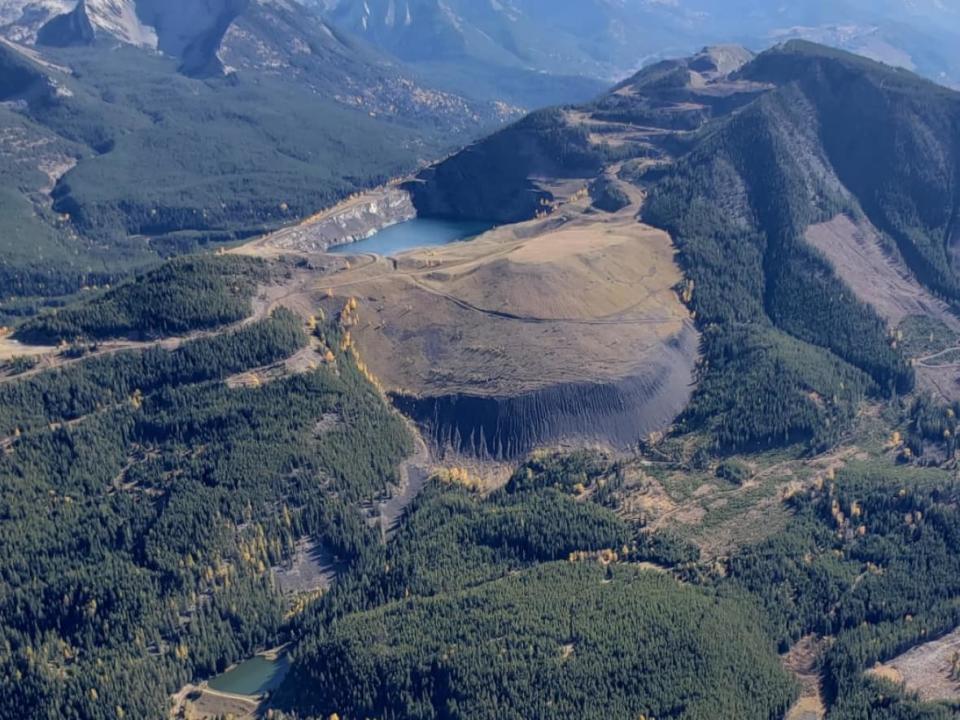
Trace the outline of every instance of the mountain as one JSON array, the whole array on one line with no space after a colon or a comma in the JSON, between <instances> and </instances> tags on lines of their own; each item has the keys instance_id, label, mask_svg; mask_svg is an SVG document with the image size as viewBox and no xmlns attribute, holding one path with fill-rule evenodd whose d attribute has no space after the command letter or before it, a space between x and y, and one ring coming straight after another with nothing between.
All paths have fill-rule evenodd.
<instances>
[{"instance_id":1,"label":"mountain","mask_svg":"<svg viewBox=\"0 0 960 720\"><path fill-rule=\"evenodd\" d=\"M458 88L470 95L491 99L496 98L531 109L539 106L586 99L602 91L604 83L596 78L605 75L600 63L588 63L578 46L584 40L575 38L569 29L534 21L527 10L514 8L512 4L415 0L397 3L390 0L375 0L367 3L345 0L327 4L327 15L333 23L419 69L425 77L447 89ZM587 8L574 10L575 4L565 3L545 10L544 16L554 19L576 12L580 17L591 17ZM581 26L580 32L602 34L591 24Z\"/></svg>"},{"instance_id":2,"label":"mountain","mask_svg":"<svg viewBox=\"0 0 960 720\"><path fill-rule=\"evenodd\" d=\"M955 8L935 0L868 2L861 0L819 0L790 4L744 0L677 0L672 2L587 0L574 3L559 3L540 0L504 0L500 2L473 2L469 0L321 0L318 4L336 24L422 69L427 77L442 79L450 86L501 95L529 108L538 103L523 102L523 79L529 72L558 76L619 80L650 61L688 54L705 45L734 41L758 51L785 39L804 38L844 48L919 72L941 81L960 83L960 55L951 39L960 28L960 16ZM569 85L566 101L574 101L577 88Z\"/></svg>"},{"instance_id":3,"label":"mountain","mask_svg":"<svg viewBox=\"0 0 960 720\"><path fill-rule=\"evenodd\" d=\"M689 288L684 297L705 336L699 388L682 419L681 427L709 429L718 445L747 447L803 440L819 447L845 427L863 394L883 396L911 389L915 373L894 338L918 316L957 326L949 306L960 303L957 243L960 95L907 72L818 45L795 40L757 56L732 48L713 48L691 58L651 65L591 104L540 111L425 171L409 187L418 211L427 216L513 222L535 217L545 207L563 200L563 183L588 182L602 173L633 184L646 196L641 219L671 233ZM922 365L918 371L921 384L952 397L956 392Z\"/></svg>"},{"instance_id":4,"label":"mountain","mask_svg":"<svg viewBox=\"0 0 960 720\"><path fill-rule=\"evenodd\" d=\"M182 69L188 74L204 75L222 73L224 68L219 62L220 46L229 27L251 7L250 0L217 0L201 3L178 0L163 2L156 0L83 0L78 3L53 1L42 3L18 1L21 6L19 19L10 7L6 14L12 21L7 30L8 36L18 40L36 39L38 43L45 44L45 37L51 34L50 28L65 27L71 18L93 28L102 35L129 44L158 51L180 60Z\"/></svg>"},{"instance_id":5,"label":"mountain","mask_svg":"<svg viewBox=\"0 0 960 720\"><path fill-rule=\"evenodd\" d=\"M0 274L12 296L54 295L107 281L129 268L213 240L228 240L309 215L351 192L405 172L511 116L513 110L501 104L477 102L423 85L400 65L334 29L297 3L280 0L225 1L212 3L86 0L78 3L16 1L2 6L0 104L0 153L6 159L0 172ZM15 300L7 312L19 312Z\"/></svg>"},{"instance_id":6,"label":"mountain","mask_svg":"<svg viewBox=\"0 0 960 720\"><path fill-rule=\"evenodd\" d=\"M304 84L313 91L371 113L397 116L408 122L429 123L432 129L459 132L499 121L512 112L510 108L465 100L461 94L440 92L419 83L402 66L340 32L294 0L213 0L199 4L188 0L84 0L77 2L62 0L10 0L0 14L0 34L22 45L54 45L75 44L67 35L73 32L82 45L91 43L90 28L104 47L116 42L158 53L177 61L181 73L194 77L215 77L243 70Z\"/></svg>"},{"instance_id":7,"label":"mountain","mask_svg":"<svg viewBox=\"0 0 960 720\"><path fill-rule=\"evenodd\" d=\"M833 718L953 718L954 710L913 695L931 680L927 670L898 690L869 670L881 661L905 669L908 657L935 657L958 624L949 572L920 571L930 585L914 592L910 570L929 531L945 563L957 544L955 504L960 488L943 472L910 465L955 465L960 368L954 363L960 330L956 222L960 208L960 94L908 72L821 45L794 40L757 55L730 45L649 66L590 103L540 110L424 171L405 187L421 217L488 221L502 227L461 246L480 246L509 231L532 242L505 248L488 274L466 247L402 255L394 264L436 293L427 314L425 356L445 371L444 299L529 320L532 311L508 291L509 273L518 272L544 314L554 312L556 299L536 284L567 254L607 238L617 212L669 233L682 275L673 292L693 313L701 339L693 397L672 428L614 456L605 475L582 453L564 454L559 465L541 448L497 490L458 465L424 492L387 549L299 619L293 669L277 695L281 708L318 715L444 717L454 707L468 717L568 717L805 717L813 706ZM528 570L510 553L592 562L591 542L553 507L536 513L583 553L557 542L553 557L534 540L547 533L520 509L524 492L567 487L581 505L601 504L642 527L637 546L617 550L636 562L672 532L690 538L705 555L697 562L671 545L666 564L685 582L745 590L762 605L784 665L805 685L800 703L785 711L799 693L781 696L773 677L760 678L746 708L718 695L705 710L632 683L648 676L643 662L587 621L580 609L555 634L536 623L569 598L570 580L545 588L559 568ZM432 438L469 452L471 439L510 431L520 403L490 413L463 393L441 403L425 393L399 405ZM624 423L644 410L612 392L599 400L535 397L541 412L522 425L539 429L589 410L595 428L627 407ZM603 268L606 282L560 284L562 291L584 310L624 281L618 267L646 268L650 251L603 266L609 248L590 265ZM503 344L480 343L495 359L496 372L478 373L477 388L501 382L538 326L517 324ZM365 324L351 324L361 354L378 367L389 361L370 351L369 333L406 337L411 324L364 306ZM630 583L631 560L612 562L605 576L611 586ZM592 674L608 656L592 654L602 646L618 659L609 686ZM606 366L612 338L585 351L597 366ZM669 694L686 661L664 648L680 665L659 674ZM650 287L634 280L625 283L642 306ZM379 306L391 306L394 298L355 284ZM906 399L916 386L938 399ZM402 352L395 363L408 367L419 355ZM403 313L414 307L414 293L403 293ZM670 633L638 633L670 644ZM475 339L473 327L461 322L454 329ZM696 686L697 697L713 685L706 676ZM623 311L604 316L606 324L624 320ZM653 275L669 273L670 264L657 262ZM939 692L923 698L948 701L955 695ZM621 614L601 611L614 627ZM592 333L585 325L566 342Z\"/></svg>"},{"instance_id":8,"label":"mountain","mask_svg":"<svg viewBox=\"0 0 960 720\"><path fill-rule=\"evenodd\" d=\"M757 50L787 39L802 38L841 47L875 59L914 70L945 83L960 83L960 55L950 40L960 27L958 9L935 0L866 2L862 0L817 1L787 5L746 0L679 0L667 3L639 0L550 3L539 0L508 0L491 4L458 0L305 0L302 4L329 18L334 25L416 67L428 84L477 98L503 100L526 108L585 99L602 91L603 83L623 77L649 61L687 54L704 45L733 41ZM94 25L123 40L180 56L188 49L209 59L229 22L256 4L294 12L301 3L288 0L219 0L214 3L88 0L88 13ZM32 42L43 23L74 8L73 0L8 0L0 10L0 30L13 40ZM197 69L206 67L194 58Z\"/></svg>"}]
</instances>

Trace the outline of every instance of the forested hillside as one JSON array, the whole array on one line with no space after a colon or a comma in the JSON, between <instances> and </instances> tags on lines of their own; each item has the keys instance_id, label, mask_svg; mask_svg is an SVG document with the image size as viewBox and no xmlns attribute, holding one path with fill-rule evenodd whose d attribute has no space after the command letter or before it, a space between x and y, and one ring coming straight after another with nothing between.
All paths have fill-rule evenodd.
<instances>
[{"instance_id":1,"label":"forested hillside","mask_svg":"<svg viewBox=\"0 0 960 720\"><path fill-rule=\"evenodd\" d=\"M99 340L124 337L149 338L183 334L191 331L206 330L242 320L252 314L251 300L258 282L266 282L271 272L265 263L238 256L215 258L199 256L176 260L125 281L90 301L51 311L18 326L17 337L27 342L54 344L79 340Z\"/></svg>"},{"instance_id":2,"label":"forested hillside","mask_svg":"<svg viewBox=\"0 0 960 720\"><path fill-rule=\"evenodd\" d=\"M430 216L503 222L516 222L534 216L551 196L536 186L532 177L578 177L597 174L602 167L603 155L590 145L586 133L568 125L560 109L545 109L531 114L522 120L482 141L476 148L469 147L450 158L422 172L418 178L407 185L419 213Z\"/></svg>"},{"instance_id":3,"label":"forested hillside","mask_svg":"<svg viewBox=\"0 0 960 720\"><path fill-rule=\"evenodd\" d=\"M349 557L352 503L380 494L411 446L408 432L331 336L331 362L318 369L282 377L260 387L232 388L223 381L233 374L284 360L309 342L302 320L284 309L238 330L190 342L173 351L156 349L108 354L0 385L0 613L3 617L0 663L0 718L158 718L167 712L170 694L190 678L207 676L277 639L288 606L272 582L269 569L289 556L302 535L317 535ZM170 316L179 297L162 291L171 274L183 278L183 263L154 272L100 305L142 303L159 317ZM321 325L317 333L336 332Z\"/></svg>"},{"instance_id":4,"label":"forested hillside","mask_svg":"<svg viewBox=\"0 0 960 720\"><path fill-rule=\"evenodd\" d=\"M832 638L822 660L824 688L832 708L829 717L841 720L912 718L944 719L957 717L956 708L924 707L892 685L864 675L876 662L891 659L905 650L953 631L960 623L957 557L960 541L956 501L960 487L945 474L935 471L854 469L792 501L796 517L778 538L746 551L732 560L729 580L759 598L766 609L771 631L785 649L807 634Z\"/></svg>"},{"instance_id":5,"label":"forested hillside","mask_svg":"<svg viewBox=\"0 0 960 720\"><path fill-rule=\"evenodd\" d=\"M717 327L705 336L707 367L720 376L704 375L704 385L687 418L705 420L721 442L737 444L783 439L818 439L821 432L838 430L830 414L851 412L862 395L847 393L856 388L885 395L911 389L913 373L892 345L882 320L843 286L828 264L802 240L807 227L843 211L857 212L856 203L835 180L821 153L819 139L808 132L809 107L791 84L760 97L734 117L702 130L704 138L653 186L643 215L646 221L669 230L678 248L681 262L692 288L690 303L702 324ZM746 408L754 388L770 389L770 395ZM856 381L857 370L873 382ZM809 397L812 391L826 400L818 403ZM764 367L778 367L774 375L765 375Z\"/></svg>"},{"instance_id":6,"label":"forested hillside","mask_svg":"<svg viewBox=\"0 0 960 720\"><path fill-rule=\"evenodd\" d=\"M332 591L293 625L298 641L291 673L276 700L296 717L568 717L782 717L796 691L769 655L772 642L784 653L802 639L819 643L822 690L831 718L945 719L956 717L955 708L921 703L905 691L866 674L875 664L952 631L960 622L956 600L956 483L946 473L861 465L819 483L788 500L794 517L775 538L744 548L723 562L700 562L685 553L662 552L676 541L625 522L602 507L607 471L589 454L538 458L517 472L507 487L483 499L463 485L464 475L443 476L422 493L388 548L372 548ZM668 570L652 571L636 564L652 558L651 551Z\"/></svg>"},{"instance_id":7,"label":"forested hillside","mask_svg":"<svg viewBox=\"0 0 960 720\"><path fill-rule=\"evenodd\" d=\"M29 84L12 88L0 97L15 104L0 107L0 115L15 130L0 143L6 187L0 194L2 277L5 295L52 295L75 290L83 284L101 284L155 258L197 249L202 243L231 240L294 220L332 203L360 186L376 184L412 166L424 149L411 128L380 122L333 102L270 78L197 81L177 75L172 61L131 48L58 50L57 62L75 68L71 75L34 65L2 44L0 54L26 71ZM306 126L328 128L330 132L301 132Z\"/></svg>"},{"instance_id":8,"label":"forested hillside","mask_svg":"<svg viewBox=\"0 0 960 720\"><path fill-rule=\"evenodd\" d=\"M914 378L880 319L835 278L829 265L802 238L807 227L843 212L853 217L864 216L890 240L889 253L901 256L918 279L940 297L956 302L953 223L958 201L954 180L960 156L954 146L960 114L960 95L910 75L859 58L804 43L792 43L763 54L742 69L740 77L777 86L735 116L703 131L704 137L653 188L643 218L671 230L694 288L690 302L702 322L720 326L716 338L735 323L772 324L777 330L820 347L872 377L880 394L910 390ZM831 362L803 363L776 348L769 350L769 361L788 369L786 383L794 383L793 403L820 413L831 401L812 403L808 396L811 390L823 398L838 398L822 375ZM706 399L702 393L694 404L691 417L712 415L721 435L758 439L772 423L760 417L755 431L744 425L736 404L708 403L705 412L698 408ZM745 383L733 395L742 397L754 383L748 372L735 374Z\"/></svg>"},{"instance_id":9,"label":"forested hillside","mask_svg":"<svg viewBox=\"0 0 960 720\"><path fill-rule=\"evenodd\" d=\"M949 472L896 467L904 451L820 477L788 495L789 517L771 538L734 549L728 557L702 557L697 546L625 509L638 472L657 474L656 461L591 452L536 453L495 490L463 468L440 469L412 501L389 540L359 509L382 495L413 446L408 429L372 385L340 321L300 318L286 310L218 332L221 304L243 316L255 288L283 277L284 266L228 256L176 260L58 315L91 333L127 316L156 317L155 334L212 327L211 333L176 348L107 352L26 377L0 378L0 610L5 618L0 675L0 718L73 718L162 717L179 687L206 679L258 651L286 642L290 671L268 704L276 718L475 717L781 718L799 689L778 656L804 639L820 646L823 696L833 719L947 720L957 714L946 705L927 705L866 673L877 663L952 631L959 623L957 484ZM774 364L764 370L765 352L794 357L801 366L824 367L830 353L782 333L756 337L782 345L772 351L733 333L707 343L734 358L746 351L759 399L786 410ZM337 578L326 593L284 597L272 577L307 537L337 560ZM917 434L908 441L936 456L957 431L955 412L918 401L903 410ZM837 375L824 378L852 403L873 381L864 373L833 359ZM293 366L263 382L237 385L232 378L310 351L317 366ZM753 461L719 464L715 475L732 487L750 485ZM818 416L798 416L793 425L816 433Z\"/></svg>"},{"instance_id":10,"label":"forested hillside","mask_svg":"<svg viewBox=\"0 0 960 720\"><path fill-rule=\"evenodd\" d=\"M393 543L352 572L298 624L299 644L292 671L282 691L281 704L312 716L454 718L535 717L710 717L769 718L786 709L795 690L779 666L767 638L757 632L757 615L746 597L723 597L679 584L673 577L616 563L636 555L629 528L610 511L555 488L560 479L546 479L532 488L517 484L482 501L460 487L434 484L419 498Z\"/></svg>"},{"instance_id":11,"label":"forested hillside","mask_svg":"<svg viewBox=\"0 0 960 720\"><path fill-rule=\"evenodd\" d=\"M939 293L956 301L960 287L954 262L956 237L955 218L959 203L957 175L960 153L957 140L960 123L960 94L901 71L896 71L859 58L804 43L793 43L763 54L743 74L758 81L792 85L809 106L805 117L813 119L825 159L873 223L894 240L900 253L920 280ZM888 151L875 152L879 146Z\"/></svg>"}]
</instances>

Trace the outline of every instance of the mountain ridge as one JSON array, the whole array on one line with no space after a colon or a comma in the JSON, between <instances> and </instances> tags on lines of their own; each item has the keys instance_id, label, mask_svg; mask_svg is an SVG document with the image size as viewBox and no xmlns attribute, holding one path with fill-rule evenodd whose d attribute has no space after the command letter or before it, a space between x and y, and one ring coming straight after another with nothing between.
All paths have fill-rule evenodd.
<instances>
[{"instance_id":1,"label":"mountain ridge","mask_svg":"<svg viewBox=\"0 0 960 720\"><path fill-rule=\"evenodd\" d=\"M899 64L941 80L960 82L960 58L951 50L946 38L960 26L960 13L940 3L872 2L845 0L829 3L799 3L787 6L725 0L679 0L667 3L626 0L614 3L597 0L571 5L548 4L540 0L512 0L490 4L453 0L324 0L317 5L343 27L400 57L417 61L424 47L440 47L448 60L470 56L478 66L489 63L504 67L529 67L540 71L589 76L612 81L662 58L686 56L705 44L736 42L756 50L793 38L812 39Z\"/></svg>"},{"instance_id":2,"label":"mountain ridge","mask_svg":"<svg viewBox=\"0 0 960 720\"><path fill-rule=\"evenodd\" d=\"M956 306L959 300L955 262L956 177L960 172L960 157L953 139L960 124L960 94L908 72L807 41L791 41L753 57L748 55L708 50L690 59L661 62L644 69L592 103L538 112L421 173L409 189L422 214L513 222L530 218L558 200L557 181L573 177L589 183L602 168L635 185L647 197L639 218L671 233L688 286L685 299L705 337L699 389L678 428L709 428L719 446L762 446L802 440L821 448L847 425L863 395L883 397L911 390L915 372L896 344L897 327L888 325L867 298L851 292L838 269L804 238L808 227L847 215L905 267L926 291ZM927 387L929 372L920 368L920 383ZM792 411L782 405L782 397L791 397Z\"/></svg>"}]
</instances>

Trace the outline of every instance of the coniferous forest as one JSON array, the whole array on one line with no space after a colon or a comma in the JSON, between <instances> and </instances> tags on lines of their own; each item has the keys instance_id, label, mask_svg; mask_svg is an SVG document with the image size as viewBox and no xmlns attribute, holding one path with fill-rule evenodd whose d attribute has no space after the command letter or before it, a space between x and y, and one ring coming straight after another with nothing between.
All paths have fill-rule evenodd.
<instances>
[{"instance_id":1,"label":"coniferous forest","mask_svg":"<svg viewBox=\"0 0 960 720\"><path fill-rule=\"evenodd\" d=\"M174 351L156 349L104 355L2 386L3 434L0 544L4 549L0 589L3 625L0 715L10 717L65 718L160 717L169 703L169 694L190 678L208 676L275 640L287 608L266 571L288 557L299 537L315 533L346 552L356 541L354 524L344 522L347 503L382 492L411 444L406 429L345 356L334 361L339 369L322 368L255 388L229 388L223 381L229 375L287 358L308 342L301 319L280 309L266 319L227 334L191 341ZM324 416L339 418L334 427L320 432L316 427Z\"/></svg>"}]
</instances>

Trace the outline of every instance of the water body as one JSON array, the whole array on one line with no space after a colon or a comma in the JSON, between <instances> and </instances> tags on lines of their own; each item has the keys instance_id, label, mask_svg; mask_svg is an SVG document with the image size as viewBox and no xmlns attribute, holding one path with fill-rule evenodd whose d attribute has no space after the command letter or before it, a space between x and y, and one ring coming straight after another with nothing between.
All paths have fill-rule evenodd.
<instances>
[{"instance_id":1,"label":"water body","mask_svg":"<svg viewBox=\"0 0 960 720\"><path fill-rule=\"evenodd\" d=\"M416 218L386 228L363 240L331 247L328 252L342 254L373 253L384 256L392 256L414 248L441 246L449 243L474 237L490 229L492 224L474 221L459 221L424 218Z\"/></svg>"},{"instance_id":2,"label":"water body","mask_svg":"<svg viewBox=\"0 0 960 720\"><path fill-rule=\"evenodd\" d=\"M289 668L289 659L285 653L273 660L259 655L241 663L235 667L209 681L208 685L213 690L238 695L257 696L277 688L281 683Z\"/></svg>"}]
</instances>

